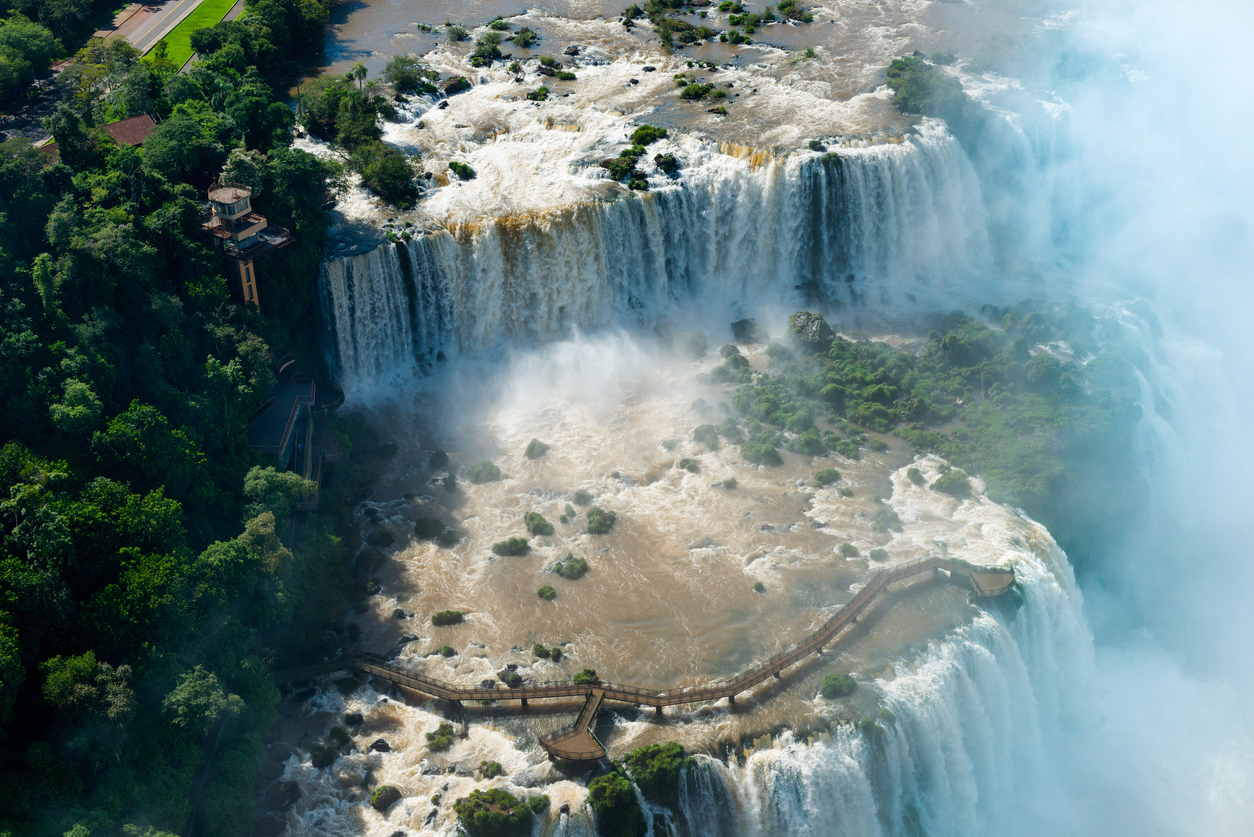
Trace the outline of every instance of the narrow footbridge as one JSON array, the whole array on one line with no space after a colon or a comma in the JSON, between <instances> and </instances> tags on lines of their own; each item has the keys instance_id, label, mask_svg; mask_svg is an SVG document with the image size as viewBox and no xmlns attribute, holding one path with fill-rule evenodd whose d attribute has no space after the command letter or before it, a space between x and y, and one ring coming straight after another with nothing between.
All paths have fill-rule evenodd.
<instances>
[{"instance_id":1,"label":"narrow footbridge","mask_svg":"<svg viewBox=\"0 0 1254 837\"><path fill-rule=\"evenodd\" d=\"M928 571L946 571L953 578L966 578L979 596L994 596L1007 592L1016 581L1011 567L980 567L959 559L931 556L881 571L819 629L793 647L747 669L732 678L702 685L661 691L599 681L588 685L565 682L542 683L513 688L475 688L456 685L408 672L375 655L361 652L349 658L300 666L276 672L275 677L278 683L289 683L332 672L352 669L430 696L455 702L519 700L525 708L529 699L584 697L584 705L574 725L544 737L540 743L554 757L567 760L594 760L605 756L605 746L593 735L597 714L605 700L655 707L659 715L664 707L728 699L734 707L736 696L772 677L780 680L783 671L830 646L889 586Z\"/></svg>"}]
</instances>

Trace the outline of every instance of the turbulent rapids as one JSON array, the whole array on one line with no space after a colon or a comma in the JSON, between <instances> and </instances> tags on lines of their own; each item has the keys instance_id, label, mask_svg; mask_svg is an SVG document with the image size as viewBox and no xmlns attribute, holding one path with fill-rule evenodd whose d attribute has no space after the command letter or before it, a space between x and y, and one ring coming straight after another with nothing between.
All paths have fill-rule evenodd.
<instances>
[{"instance_id":1,"label":"turbulent rapids","mask_svg":"<svg viewBox=\"0 0 1254 837\"><path fill-rule=\"evenodd\" d=\"M986 275L991 263L979 183L963 152L942 127L927 126L906 142L847 152L770 157L758 166L749 159L715 152L685 174L682 183L641 197L585 204L542 217L489 219L325 263L320 284L328 333L324 343L342 385L354 391L429 367L436 357L546 340L610 324L645 325L682 310L733 315L767 304L810 300L883 312L952 304L955 294L971 293L971 278Z\"/></svg>"}]
</instances>

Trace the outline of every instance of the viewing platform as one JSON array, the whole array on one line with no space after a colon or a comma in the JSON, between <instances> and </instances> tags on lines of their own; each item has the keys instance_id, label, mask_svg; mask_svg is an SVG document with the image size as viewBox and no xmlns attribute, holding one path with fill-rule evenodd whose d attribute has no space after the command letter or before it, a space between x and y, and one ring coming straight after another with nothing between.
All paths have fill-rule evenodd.
<instances>
[{"instance_id":1,"label":"viewing platform","mask_svg":"<svg viewBox=\"0 0 1254 837\"><path fill-rule=\"evenodd\" d=\"M540 744L552 757L569 761L597 760L605 756L607 750L594 734L597 714L606 700L641 706L653 706L660 715L663 707L727 699L734 707L736 696L772 677L780 679L783 672L833 643L889 586L929 571L949 574L952 579L965 578L979 597L992 597L1008 592L1016 582L1013 567L981 567L959 559L931 556L880 572L819 629L789 649L751 667L731 679L698 686L660 691L627 685L608 683L576 684L572 682L544 683L513 688L490 688L459 686L408 672L377 656L363 652L342 660L312 663L276 672L277 683L288 683L349 668L429 696L453 702L519 700L524 706L533 699L583 697L585 702L574 724L541 739Z\"/></svg>"}]
</instances>

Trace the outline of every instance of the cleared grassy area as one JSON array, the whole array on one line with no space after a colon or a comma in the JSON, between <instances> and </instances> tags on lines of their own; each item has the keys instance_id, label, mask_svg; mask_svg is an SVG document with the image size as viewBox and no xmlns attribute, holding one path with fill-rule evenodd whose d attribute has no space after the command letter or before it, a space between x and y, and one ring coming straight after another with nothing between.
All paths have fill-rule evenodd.
<instances>
[{"instance_id":1,"label":"cleared grassy area","mask_svg":"<svg viewBox=\"0 0 1254 837\"><path fill-rule=\"evenodd\" d=\"M190 42L191 34L198 29L212 27L221 21L234 5L235 0L203 0L192 13L159 42L167 45L167 56L179 67L192 56L193 52ZM151 50L145 57L153 55Z\"/></svg>"}]
</instances>

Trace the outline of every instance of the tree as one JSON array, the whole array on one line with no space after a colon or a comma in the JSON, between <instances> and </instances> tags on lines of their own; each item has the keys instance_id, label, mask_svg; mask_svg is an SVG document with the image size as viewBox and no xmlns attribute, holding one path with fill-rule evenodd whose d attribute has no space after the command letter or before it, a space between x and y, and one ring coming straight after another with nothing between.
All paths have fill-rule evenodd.
<instances>
[{"instance_id":1,"label":"tree","mask_svg":"<svg viewBox=\"0 0 1254 837\"><path fill-rule=\"evenodd\" d=\"M296 505L315 490L316 484L294 472L286 471L281 472L272 467L252 467L244 479L244 494L252 503L245 509L246 517L251 519L265 512L270 512L278 523L285 523L295 510Z\"/></svg>"},{"instance_id":2,"label":"tree","mask_svg":"<svg viewBox=\"0 0 1254 837\"><path fill-rule=\"evenodd\" d=\"M168 419L152 406L134 401L127 410L112 419L105 430L94 433L91 448L101 469L141 490L152 490L162 486L172 496L180 501L204 499L208 483L204 475L204 455L184 431L172 427Z\"/></svg>"},{"instance_id":3,"label":"tree","mask_svg":"<svg viewBox=\"0 0 1254 837\"><path fill-rule=\"evenodd\" d=\"M162 701L162 712L170 718L172 724L184 730L193 738L200 738L220 719L238 716L244 708L243 702L237 695L228 695L222 687L216 675L198 664L190 671L185 671L180 677L177 685Z\"/></svg>"},{"instance_id":4,"label":"tree","mask_svg":"<svg viewBox=\"0 0 1254 837\"><path fill-rule=\"evenodd\" d=\"M608 837L640 837L646 833L647 828L644 817L630 781L618 771L594 779L588 784L589 794L588 798L597 817L599 831Z\"/></svg>"},{"instance_id":5,"label":"tree","mask_svg":"<svg viewBox=\"0 0 1254 837\"><path fill-rule=\"evenodd\" d=\"M12 709L17 700L25 680L25 671L21 658L21 647L18 630L9 623L10 615L0 610L0 743L4 741L5 731L12 716Z\"/></svg>"},{"instance_id":6,"label":"tree","mask_svg":"<svg viewBox=\"0 0 1254 837\"><path fill-rule=\"evenodd\" d=\"M21 14L15 14L7 20L0 20L0 100L15 101L23 94L35 76L47 70L51 62L63 54L63 47L48 29L31 21Z\"/></svg>"},{"instance_id":7,"label":"tree","mask_svg":"<svg viewBox=\"0 0 1254 837\"><path fill-rule=\"evenodd\" d=\"M350 166L362 176L363 183L372 191L387 200L397 202L414 196L414 169L405 153L382 142L374 142L360 147L350 158Z\"/></svg>"},{"instance_id":8,"label":"tree","mask_svg":"<svg viewBox=\"0 0 1254 837\"><path fill-rule=\"evenodd\" d=\"M64 398L59 402L54 402L50 407L51 420L58 430L73 436L84 436L89 433L98 425L101 415L101 403L89 384L77 379L70 379L64 382Z\"/></svg>"},{"instance_id":9,"label":"tree","mask_svg":"<svg viewBox=\"0 0 1254 837\"><path fill-rule=\"evenodd\" d=\"M100 161L99 142L82 119L78 111L65 102L60 102L50 116L43 120L42 126L57 141L59 158L74 170L83 169L97 165Z\"/></svg>"},{"instance_id":10,"label":"tree","mask_svg":"<svg viewBox=\"0 0 1254 837\"><path fill-rule=\"evenodd\" d=\"M148 170L159 173L170 181L189 181L204 190L215 179L226 159L227 145L232 125L222 116L213 112L204 102L186 102L176 106L170 117L162 122L143 145L145 165Z\"/></svg>"}]
</instances>

